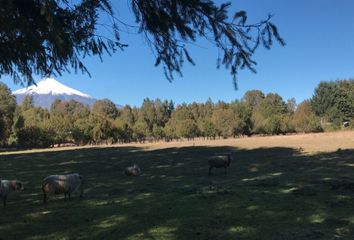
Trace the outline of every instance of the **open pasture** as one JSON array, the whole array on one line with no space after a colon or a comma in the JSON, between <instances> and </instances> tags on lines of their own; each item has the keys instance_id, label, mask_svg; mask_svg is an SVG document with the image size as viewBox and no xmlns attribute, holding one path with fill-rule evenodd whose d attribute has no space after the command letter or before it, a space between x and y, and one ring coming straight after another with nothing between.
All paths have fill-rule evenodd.
<instances>
[{"instance_id":1,"label":"open pasture","mask_svg":"<svg viewBox=\"0 0 354 240\"><path fill-rule=\"evenodd\" d=\"M354 132L340 132L294 136L268 137L207 141L155 144L126 145L109 147L87 147L79 149L69 149L29 151L0 155L0 174L3 178L23 180L25 186L24 192L10 194L6 208L0 207L0 239L127 239L131 240L150 239L213 239L217 240L236 239L297 239L354 239ZM63 201L63 195L50 197L47 205L42 204L41 181L46 175L78 172L86 177L85 198L80 200L76 194L71 201ZM226 151L233 151L233 160L226 176L223 169L213 169L212 175L208 176L208 157ZM138 177L128 177L124 175L124 168L137 163L142 171L142 175Z\"/></svg>"}]
</instances>

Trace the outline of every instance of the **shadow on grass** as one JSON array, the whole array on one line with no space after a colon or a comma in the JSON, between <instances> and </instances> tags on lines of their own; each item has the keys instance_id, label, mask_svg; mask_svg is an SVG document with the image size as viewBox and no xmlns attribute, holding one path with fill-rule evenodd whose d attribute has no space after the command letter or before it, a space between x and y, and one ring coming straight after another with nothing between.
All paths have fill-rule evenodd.
<instances>
[{"instance_id":1,"label":"shadow on grass","mask_svg":"<svg viewBox=\"0 0 354 240\"><path fill-rule=\"evenodd\" d=\"M0 209L0 239L179 239L338 239L354 239L354 150L344 150L336 152L311 155L302 154L300 150L288 148L264 148L248 150L225 147L195 147L173 148L148 151L144 149L129 147L95 148L66 151L0 156L0 173L5 178L16 178L25 182L25 192L10 195L7 208ZM46 175L68 173L79 172L86 177L85 199L74 198L70 201L64 201L63 196L51 197L47 206L41 203L41 181ZM209 156L229 150L233 151L233 160L226 176L223 169L213 169L213 175L209 177L207 161ZM141 167L143 174L139 177L126 177L123 173L124 168L135 163Z\"/></svg>"}]
</instances>

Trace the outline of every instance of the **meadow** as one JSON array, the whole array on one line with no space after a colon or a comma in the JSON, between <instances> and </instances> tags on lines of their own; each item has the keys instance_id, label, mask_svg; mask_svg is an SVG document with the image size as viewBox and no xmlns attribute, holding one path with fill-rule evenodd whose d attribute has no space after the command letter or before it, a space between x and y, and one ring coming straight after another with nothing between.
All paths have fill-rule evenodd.
<instances>
[{"instance_id":1,"label":"meadow","mask_svg":"<svg viewBox=\"0 0 354 240\"><path fill-rule=\"evenodd\" d=\"M209 141L202 140L165 143L131 144L126 145L48 149L4 153L0 153L0 175L7 179L18 179L24 182L26 188L23 192L10 194L6 208L0 206L0 239L122 239L135 240L164 239L168 240L197 239L227 240L232 239L312 240L319 239L354 239L354 131L287 136L258 137ZM69 201L64 201L63 196L50 197L47 205L42 204L41 181L46 175L65 173L78 172L86 177L84 200L75 196ZM208 157L227 151L233 151L233 160L227 174L221 169L213 169L212 175L208 176ZM124 168L135 163L142 169L142 175L138 177L128 177L123 174Z\"/></svg>"}]
</instances>

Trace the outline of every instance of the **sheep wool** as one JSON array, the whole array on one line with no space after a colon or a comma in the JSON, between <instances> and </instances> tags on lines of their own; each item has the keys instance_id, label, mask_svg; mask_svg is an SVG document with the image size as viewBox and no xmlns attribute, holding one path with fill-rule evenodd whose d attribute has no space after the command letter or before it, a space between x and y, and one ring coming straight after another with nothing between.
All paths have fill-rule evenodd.
<instances>
[{"instance_id":1,"label":"sheep wool","mask_svg":"<svg viewBox=\"0 0 354 240\"><path fill-rule=\"evenodd\" d=\"M24 189L23 183L17 180L5 180L0 178L0 198L2 199L4 207L5 205L6 207L6 202L7 198L11 192L16 191L23 191Z\"/></svg>"},{"instance_id":2,"label":"sheep wool","mask_svg":"<svg viewBox=\"0 0 354 240\"><path fill-rule=\"evenodd\" d=\"M125 170L125 174L128 176L139 176L141 173L141 171L139 167L135 164L133 166L129 167L128 166Z\"/></svg>"},{"instance_id":3,"label":"sheep wool","mask_svg":"<svg viewBox=\"0 0 354 240\"><path fill-rule=\"evenodd\" d=\"M46 203L48 199L47 195L52 194L64 194L64 200L68 196L70 200L71 194L77 191L81 187L80 197L84 196L83 195L83 188L82 186L84 182L84 178L80 175L77 173L71 173L73 174L61 175L52 175L48 176L44 179L42 184L43 198L43 202Z\"/></svg>"}]
</instances>

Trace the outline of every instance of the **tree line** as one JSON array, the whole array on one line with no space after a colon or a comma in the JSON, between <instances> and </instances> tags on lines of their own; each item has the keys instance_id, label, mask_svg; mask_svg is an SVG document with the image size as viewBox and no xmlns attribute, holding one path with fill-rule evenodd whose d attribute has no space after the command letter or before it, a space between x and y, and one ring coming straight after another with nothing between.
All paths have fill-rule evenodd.
<instances>
[{"instance_id":1,"label":"tree line","mask_svg":"<svg viewBox=\"0 0 354 240\"><path fill-rule=\"evenodd\" d=\"M222 101L214 102L210 99L203 103L175 104L171 101L157 99L153 100L146 98L140 107L132 107L128 105L118 109L112 101L105 99L96 101L92 108L74 100L68 101L56 100L49 110L39 107L35 107L31 96L27 96L21 104L17 106L15 97L4 83L0 83L0 147L32 148L37 147L48 147L65 143L72 143L80 145L91 144L140 142L151 141L167 141L200 137L207 139L224 138L233 138L242 136L261 135L274 135L303 132L318 132L346 127L354 129L354 79L329 82L322 82L316 87L312 98L297 104L294 98L285 101L278 93L270 93L266 94L259 90L251 90L246 92L242 99L227 103Z\"/></svg>"}]
</instances>

